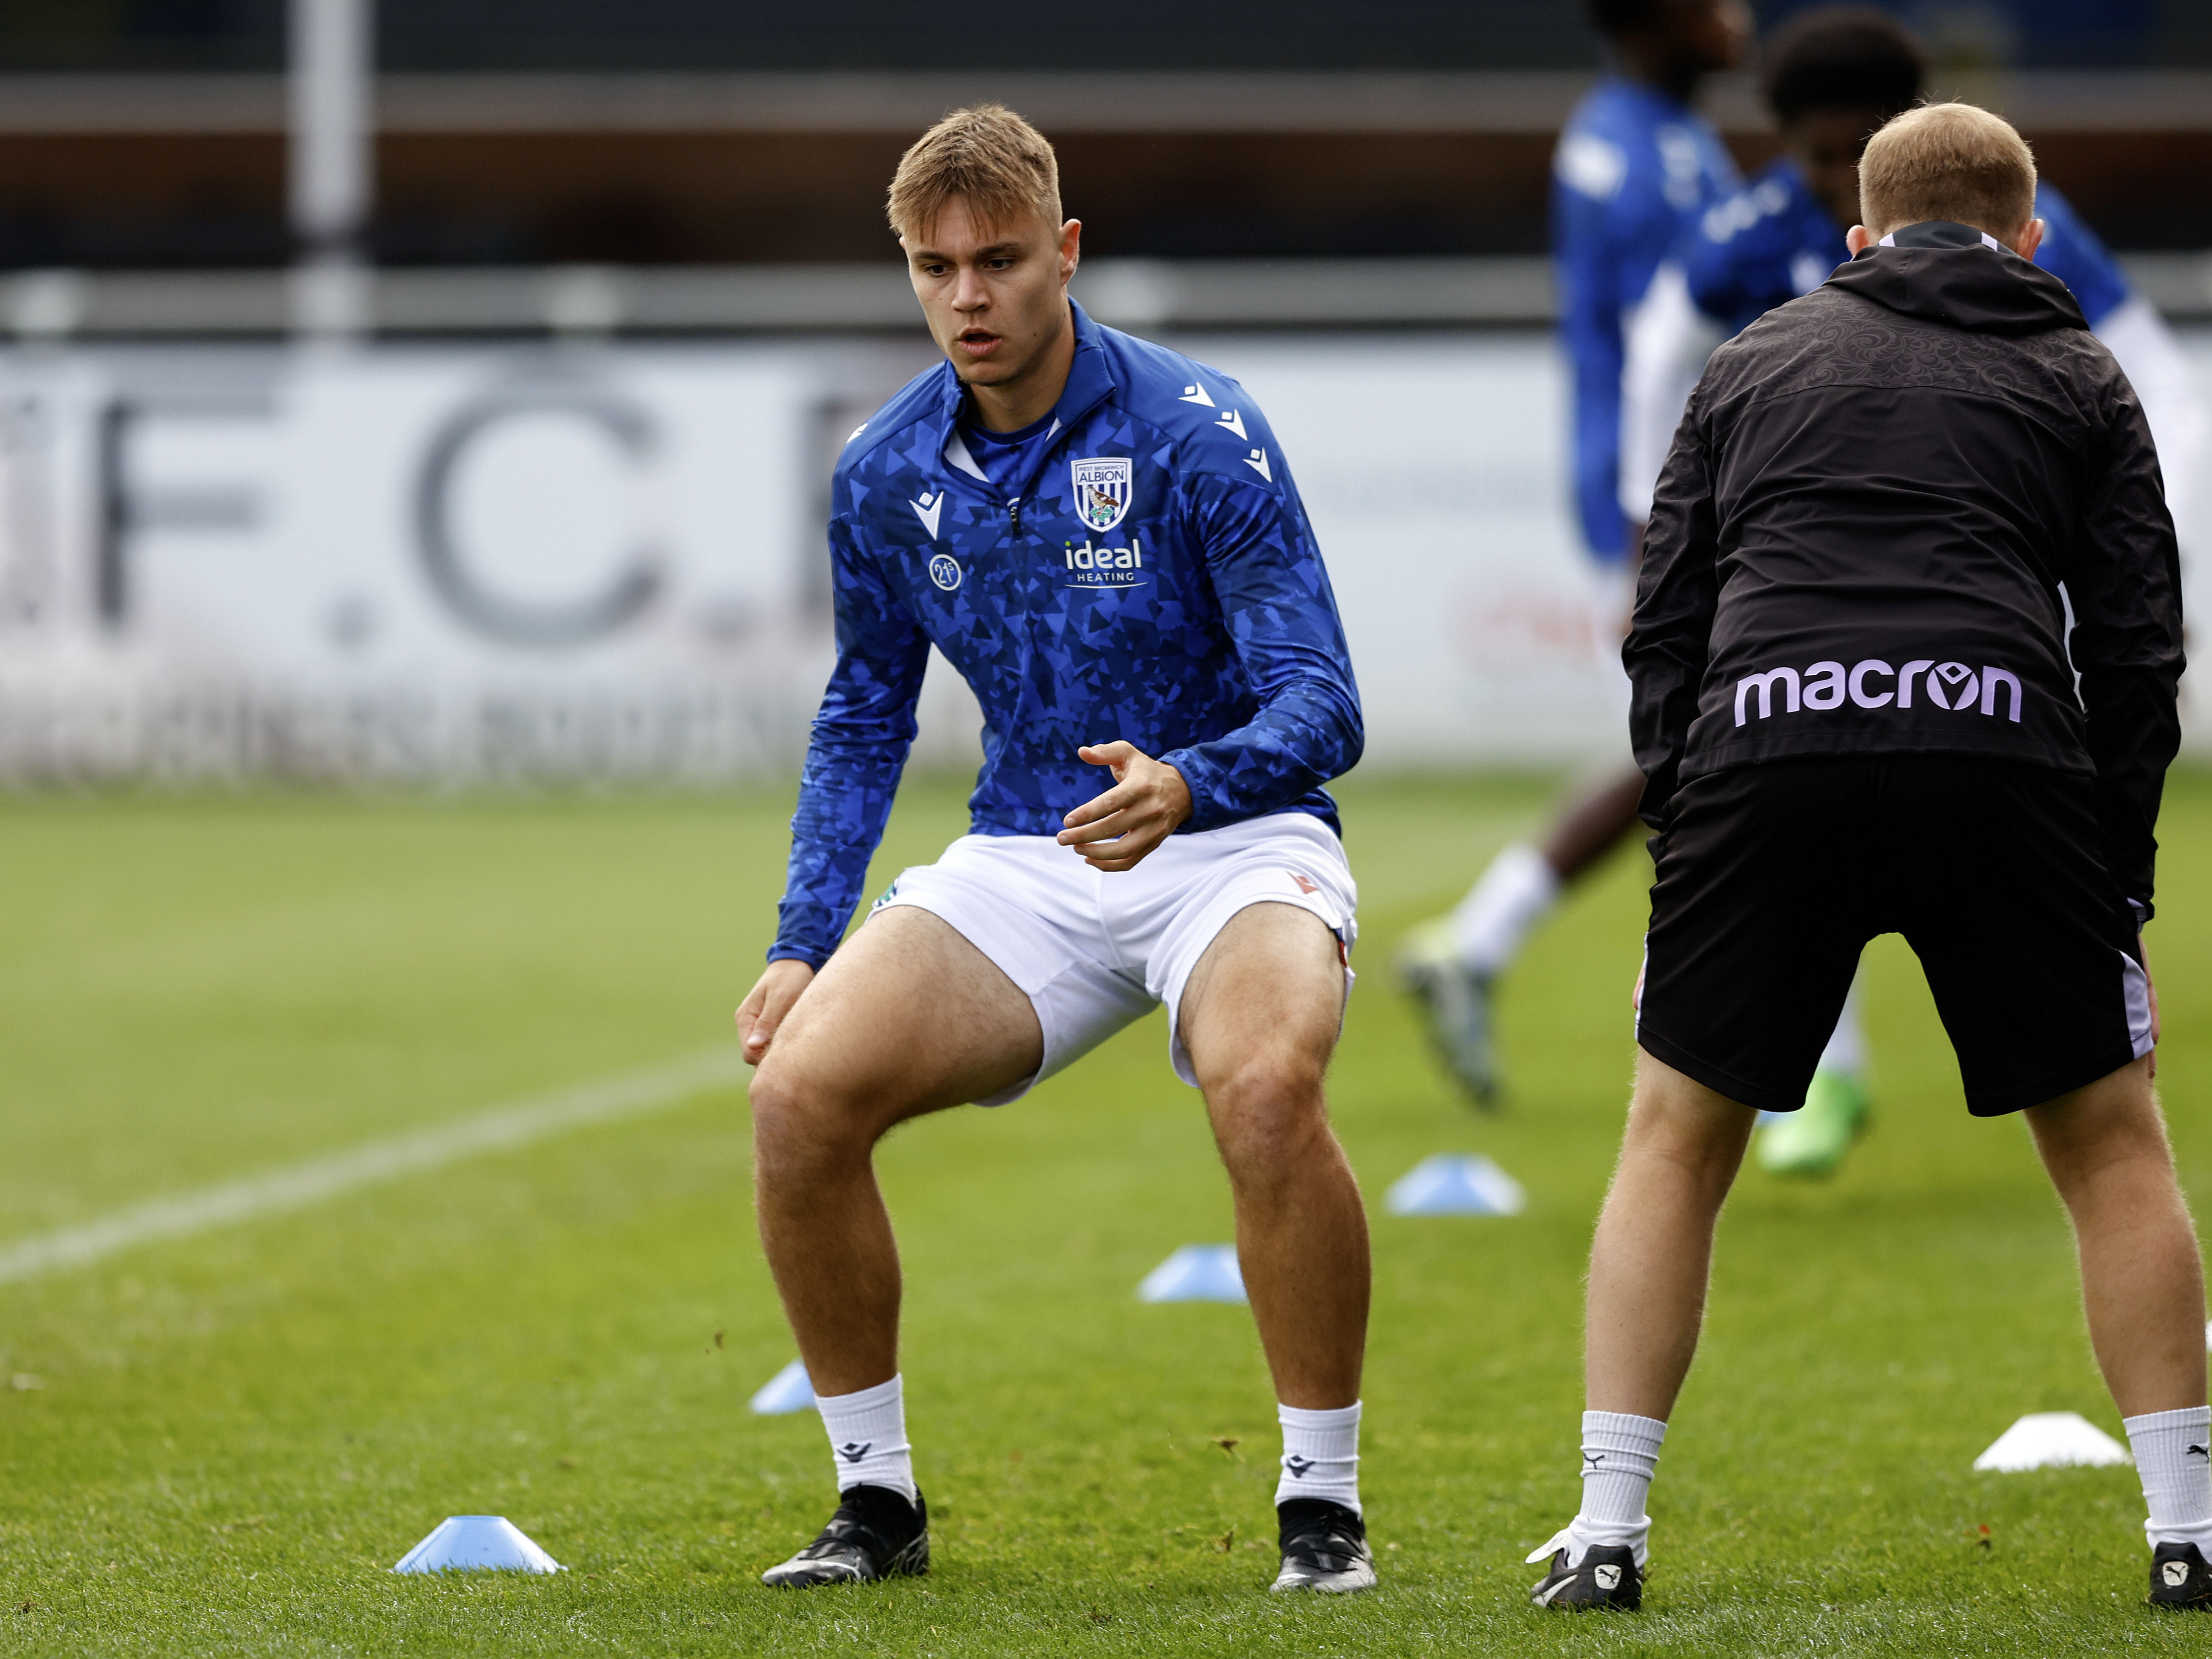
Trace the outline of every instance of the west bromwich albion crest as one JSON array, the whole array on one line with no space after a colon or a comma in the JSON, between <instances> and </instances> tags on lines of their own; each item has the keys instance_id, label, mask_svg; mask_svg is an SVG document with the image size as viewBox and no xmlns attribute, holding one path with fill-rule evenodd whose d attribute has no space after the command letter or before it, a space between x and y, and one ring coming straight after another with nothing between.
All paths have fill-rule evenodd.
<instances>
[{"instance_id":1,"label":"west bromwich albion crest","mask_svg":"<svg viewBox=\"0 0 2212 1659\"><path fill-rule=\"evenodd\" d=\"M1089 529L1101 532L1111 530L1122 520L1131 504L1133 462L1128 458L1089 458L1072 461L1073 484L1079 518Z\"/></svg>"}]
</instances>

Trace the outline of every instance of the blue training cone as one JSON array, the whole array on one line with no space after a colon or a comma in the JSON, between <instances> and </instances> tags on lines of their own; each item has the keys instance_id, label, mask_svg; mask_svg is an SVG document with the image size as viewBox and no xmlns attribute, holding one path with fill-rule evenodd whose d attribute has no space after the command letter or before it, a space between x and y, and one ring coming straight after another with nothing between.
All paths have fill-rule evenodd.
<instances>
[{"instance_id":1,"label":"blue training cone","mask_svg":"<svg viewBox=\"0 0 2212 1659\"><path fill-rule=\"evenodd\" d=\"M1525 1194L1520 1184L1486 1156L1443 1153L1425 1159L1391 1187L1386 1197L1386 1208L1395 1215L1515 1215L1525 1207Z\"/></svg>"},{"instance_id":2,"label":"blue training cone","mask_svg":"<svg viewBox=\"0 0 2212 1659\"><path fill-rule=\"evenodd\" d=\"M756 1414L785 1414L805 1411L815 1406L815 1395L802 1360L795 1358L781 1370L750 1398L750 1408Z\"/></svg>"},{"instance_id":3,"label":"blue training cone","mask_svg":"<svg viewBox=\"0 0 2212 1659\"><path fill-rule=\"evenodd\" d=\"M1234 1245L1188 1245L1178 1249L1142 1280L1137 1292L1142 1302L1207 1301L1243 1304L1248 1301Z\"/></svg>"},{"instance_id":4,"label":"blue training cone","mask_svg":"<svg viewBox=\"0 0 2212 1659\"><path fill-rule=\"evenodd\" d=\"M455 1516L445 1520L390 1570L396 1573L429 1573L450 1571L512 1571L535 1573L553 1573L567 1570L504 1517L486 1516Z\"/></svg>"}]
</instances>

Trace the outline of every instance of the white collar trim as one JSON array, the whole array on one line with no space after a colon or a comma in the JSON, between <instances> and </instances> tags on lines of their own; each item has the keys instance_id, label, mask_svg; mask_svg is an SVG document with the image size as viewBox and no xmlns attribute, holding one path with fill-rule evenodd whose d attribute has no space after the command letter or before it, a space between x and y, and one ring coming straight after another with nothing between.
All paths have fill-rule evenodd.
<instances>
[{"instance_id":1,"label":"white collar trim","mask_svg":"<svg viewBox=\"0 0 2212 1659\"><path fill-rule=\"evenodd\" d=\"M954 466L976 478L988 483L988 476L975 460L956 428L949 435L944 449L945 457Z\"/></svg>"},{"instance_id":2,"label":"white collar trim","mask_svg":"<svg viewBox=\"0 0 2212 1659\"><path fill-rule=\"evenodd\" d=\"M1998 240L1988 233L1979 232L1980 239L1983 244L1993 251L2003 252L2008 251ZM1880 240L1878 246L1887 247L1895 247L1895 233L1892 232Z\"/></svg>"}]
</instances>

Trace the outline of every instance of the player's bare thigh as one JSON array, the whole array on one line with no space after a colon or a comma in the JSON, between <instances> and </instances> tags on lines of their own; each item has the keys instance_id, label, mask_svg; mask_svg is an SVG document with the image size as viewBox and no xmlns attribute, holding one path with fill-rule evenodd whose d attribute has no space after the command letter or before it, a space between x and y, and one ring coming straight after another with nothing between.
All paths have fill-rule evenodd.
<instances>
[{"instance_id":1,"label":"player's bare thigh","mask_svg":"<svg viewBox=\"0 0 2212 1659\"><path fill-rule=\"evenodd\" d=\"M1318 1085L1341 1029L1346 984L1339 940L1317 915L1296 905L1261 902L1237 911L1201 956L1184 989L1178 1015L1180 1033L1201 1086L1212 1094L1223 1082L1261 1067Z\"/></svg>"},{"instance_id":2,"label":"player's bare thigh","mask_svg":"<svg viewBox=\"0 0 2212 1659\"><path fill-rule=\"evenodd\" d=\"M756 1074L756 1097L767 1091L793 1109L832 1113L879 1133L902 1120L1001 1092L1034 1073L1042 1061L1042 1033L1030 999L983 952L935 915L909 905L879 910L840 949L794 1004Z\"/></svg>"}]
</instances>

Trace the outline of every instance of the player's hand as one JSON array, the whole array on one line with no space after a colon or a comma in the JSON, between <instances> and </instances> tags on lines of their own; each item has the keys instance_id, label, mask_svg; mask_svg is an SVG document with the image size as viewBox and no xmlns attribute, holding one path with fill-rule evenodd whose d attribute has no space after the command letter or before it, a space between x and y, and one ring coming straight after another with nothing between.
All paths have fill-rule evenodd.
<instances>
[{"instance_id":1,"label":"player's hand","mask_svg":"<svg viewBox=\"0 0 2212 1659\"><path fill-rule=\"evenodd\" d=\"M1112 872L1133 868L1192 814L1193 804L1188 787L1175 767L1145 755L1128 742L1080 746L1077 756L1086 763L1111 768L1115 786L1065 816L1058 842L1073 848L1095 868Z\"/></svg>"},{"instance_id":2,"label":"player's hand","mask_svg":"<svg viewBox=\"0 0 2212 1659\"><path fill-rule=\"evenodd\" d=\"M766 1054L775 1035L796 1000L815 975L815 971L806 962L786 958L769 963L733 1017L741 1038L743 1059L750 1066L757 1066Z\"/></svg>"}]
</instances>

